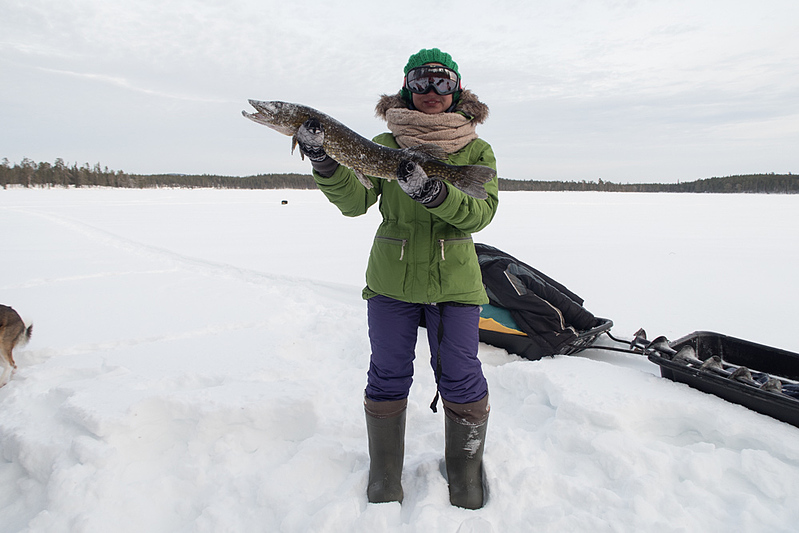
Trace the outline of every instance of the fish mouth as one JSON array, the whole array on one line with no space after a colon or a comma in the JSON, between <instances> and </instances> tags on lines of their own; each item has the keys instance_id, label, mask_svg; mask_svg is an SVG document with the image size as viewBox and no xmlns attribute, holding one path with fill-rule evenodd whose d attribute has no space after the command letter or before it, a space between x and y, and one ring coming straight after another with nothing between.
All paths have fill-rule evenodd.
<instances>
[{"instance_id":1,"label":"fish mouth","mask_svg":"<svg viewBox=\"0 0 799 533\"><path fill-rule=\"evenodd\" d=\"M249 99L248 102L260 113L270 116L276 116L280 111L282 107L282 102L272 101L258 101L260 100Z\"/></svg>"},{"instance_id":2,"label":"fish mouth","mask_svg":"<svg viewBox=\"0 0 799 533\"><path fill-rule=\"evenodd\" d=\"M285 135L291 136L296 132L296 128L283 124L280 119L283 106L283 102L275 101L262 101L250 99L249 103L256 109L257 113L250 113L242 111L243 116L255 122L271 128Z\"/></svg>"}]
</instances>

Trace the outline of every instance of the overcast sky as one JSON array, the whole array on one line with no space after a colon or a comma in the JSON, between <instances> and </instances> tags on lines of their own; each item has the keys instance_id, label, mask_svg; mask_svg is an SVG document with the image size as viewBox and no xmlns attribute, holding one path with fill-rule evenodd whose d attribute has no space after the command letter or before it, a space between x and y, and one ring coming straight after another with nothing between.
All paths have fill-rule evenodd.
<instances>
[{"instance_id":1,"label":"overcast sky","mask_svg":"<svg viewBox=\"0 0 799 533\"><path fill-rule=\"evenodd\" d=\"M477 132L495 148L500 176L514 179L603 180L618 182L671 182L737 174L799 171L799 0L641 0L399 1L351 0L347 2L272 0L0 0L0 159L87 163L133 173L202 173L240 176L278 172L310 172L309 163L290 153L290 139L241 117L249 99L293 101L324 111L369 138L387 129L373 114L378 95L398 91L407 57L421 48L438 47L454 55L466 86L488 105L492 114Z\"/></svg>"}]
</instances>

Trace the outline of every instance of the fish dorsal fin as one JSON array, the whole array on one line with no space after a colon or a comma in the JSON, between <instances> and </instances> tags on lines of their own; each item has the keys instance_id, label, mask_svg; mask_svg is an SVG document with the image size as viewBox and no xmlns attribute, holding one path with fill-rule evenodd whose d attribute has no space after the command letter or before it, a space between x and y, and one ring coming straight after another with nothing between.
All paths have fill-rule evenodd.
<instances>
[{"instance_id":1,"label":"fish dorsal fin","mask_svg":"<svg viewBox=\"0 0 799 533\"><path fill-rule=\"evenodd\" d=\"M408 151L412 152L416 152L424 154L435 159L443 160L447 159L448 154L444 149L439 146L435 144L430 143L426 143L407 148Z\"/></svg>"}]
</instances>

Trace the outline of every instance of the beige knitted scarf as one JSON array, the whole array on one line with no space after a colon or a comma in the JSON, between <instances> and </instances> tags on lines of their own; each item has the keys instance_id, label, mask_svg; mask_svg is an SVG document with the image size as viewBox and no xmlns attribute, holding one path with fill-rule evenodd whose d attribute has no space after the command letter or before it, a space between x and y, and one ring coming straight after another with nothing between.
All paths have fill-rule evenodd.
<instances>
[{"instance_id":1,"label":"beige knitted scarf","mask_svg":"<svg viewBox=\"0 0 799 533\"><path fill-rule=\"evenodd\" d=\"M459 113L448 113L426 114L420 111L403 108L394 108L386 110L385 117L389 128L400 147L405 148L413 147L423 144L435 144L449 154L456 152L478 137L475 130L476 126L474 121Z\"/></svg>"}]
</instances>

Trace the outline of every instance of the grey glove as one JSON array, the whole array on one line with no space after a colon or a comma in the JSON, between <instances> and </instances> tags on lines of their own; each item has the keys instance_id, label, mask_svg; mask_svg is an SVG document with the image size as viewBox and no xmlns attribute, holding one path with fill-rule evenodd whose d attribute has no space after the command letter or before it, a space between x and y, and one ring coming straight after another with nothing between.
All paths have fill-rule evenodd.
<instances>
[{"instance_id":1,"label":"grey glove","mask_svg":"<svg viewBox=\"0 0 799 533\"><path fill-rule=\"evenodd\" d=\"M316 118L309 118L298 128L294 138L303 156L307 156L312 161L323 161L327 156L323 148L324 134L324 130L320 121Z\"/></svg>"},{"instance_id":2,"label":"grey glove","mask_svg":"<svg viewBox=\"0 0 799 533\"><path fill-rule=\"evenodd\" d=\"M448 190L440 180L430 178L425 172L420 165L412 161L405 160L400 163L397 172L397 176L398 184L409 197L417 201L426 207L436 207L442 203L448 194Z\"/></svg>"},{"instance_id":3,"label":"grey glove","mask_svg":"<svg viewBox=\"0 0 799 533\"><path fill-rule=\"evenodd\" d=\"M324 129L322 123L316 118L312 117L304 122L298 129L294 137L295 141L299 147L301 154L308 157L315 171L323 177L331 177L340 164L327 155L323 147L324 137Z\"/></svg>"}]
</instances>

